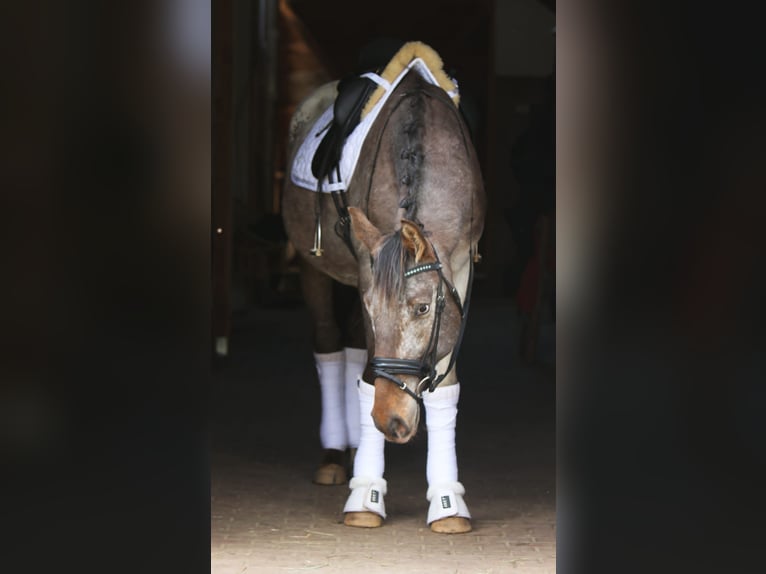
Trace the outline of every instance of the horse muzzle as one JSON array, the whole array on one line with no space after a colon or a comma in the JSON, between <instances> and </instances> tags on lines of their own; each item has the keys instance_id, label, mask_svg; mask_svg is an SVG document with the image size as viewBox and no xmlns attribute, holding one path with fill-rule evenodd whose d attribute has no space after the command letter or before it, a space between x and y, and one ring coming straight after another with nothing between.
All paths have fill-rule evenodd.
<instances>
[{"instance_id":1,"label":"horse muzzle","mask_svg":"<svg viewBox=\"0 0 766 574\"><path fill-rule=\"evenodd\" d=\"M377 377L375 381L375 398L372 411L373 422L378 430L383 433L386 439L390 442L402 444L408 442L415 436L418 427L420 411L419 402L407 394L401 392L387 380Z\"/></svg>"}]
</instances>

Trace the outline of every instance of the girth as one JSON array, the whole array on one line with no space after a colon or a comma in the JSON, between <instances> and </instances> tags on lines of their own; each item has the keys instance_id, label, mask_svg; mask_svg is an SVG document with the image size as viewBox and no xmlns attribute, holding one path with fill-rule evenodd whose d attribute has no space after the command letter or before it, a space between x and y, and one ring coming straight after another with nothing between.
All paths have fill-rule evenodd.
<instances>
[{"instance_id":1,"label":"girth","mask_svg":"<svg viewBox=\"0 0 766 574\"><path fill-rule=\"evenodd\" d=\"M428 344L420 359L403 359L374 356L370 361L370 366L375 377L384 379L397 385L416 400L422 400L422 394L426 389L431 393L444 380L454 366L464 334L473 278L473 255L469 259L469 277L465 303L461 303L459 293L452 283L447 280L442 271L442 266L438 259L432 263L417 266L406 271L403 276L407 278L419 273L433 271L438 273L439 279L437 290L435 315ZM445 372L437 376L436 370L438 343L442 316L446 303L444 286L446 286L461 315L461 323L457 341L452 351L449 363ZM420 377L420 380L413 391L396 375L408 375Z\"/></svg>"}]
</instances>

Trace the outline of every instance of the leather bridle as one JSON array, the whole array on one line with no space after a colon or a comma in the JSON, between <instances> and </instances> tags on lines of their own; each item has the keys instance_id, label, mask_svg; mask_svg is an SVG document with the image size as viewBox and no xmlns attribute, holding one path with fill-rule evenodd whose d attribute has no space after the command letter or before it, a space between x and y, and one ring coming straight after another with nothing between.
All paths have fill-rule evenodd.
<instances>
[{"instance_id":1,"label":"leather bridle","mask_svg":"<svg viewBox=\"0 0 766 574\"><path fill-rule=\"evenodd\" d=\"M439 258L434 262L416 266L404 272L404 277L408 278L423 272L437 272L439 280L437 289L435 314L428 345L420 359L404 359L380 357L376 356L371 359L370 366L375 376L393 383L416 400L422 400L423 391L433 392L449 373L454 366L464 333L473 278L473 256L469 260L469 277L465 303L461 303L459 293L452 283L444 276ZM438 345L442 316L446 303L445 286L456 305L461 317L461 323L457 341L452 351L449 363L445 372L437 376L436 370ZM420 377L420 380L413 391L396 375L410 375Z\"/></svg>"}]
</instances>

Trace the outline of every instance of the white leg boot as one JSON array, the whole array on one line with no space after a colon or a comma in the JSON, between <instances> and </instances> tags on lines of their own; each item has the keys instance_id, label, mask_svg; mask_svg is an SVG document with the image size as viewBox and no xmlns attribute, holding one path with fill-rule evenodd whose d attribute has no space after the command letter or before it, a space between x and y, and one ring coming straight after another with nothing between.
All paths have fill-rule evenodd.
<instances>
[{"instance_id":1,"label":"white leg boot","mask_svg":"<svg viewBox=\"0 0 766 574\"><path fill-rule=\"evenodd\" d=\"M345 354L343 350L334 353L314 354L316 367L320 384L322 409L320 427L320 440L325 453L325 457L314 477L314 483L328 485L341 484L347 481L347 474L344 462L345 450L348 445L348 437L345 410Z\"/></svg>"},{"instance_id":2,"label":"white leg boot","mask_svg":"<svg viewBox=\"0 0 766 574\"><path fill-rule=\"evenodd\" d=\"M349 526L366 527L376 527L382 525L382 519L386 517L384 498L387 491L387 483L383 477L385 463L384 459L385 441L384 436L374 425L371 413L374 400L374 386L366 383L360 378L358 386L360 421L360 440L354 463L354 473L349 485L351 492L344 507L344 523Z\"/></svg>"},{"instance_id":3,"label":"white leg boot","mask_svg":"<svg viewBox=\"0 0 766 574\"><path fill-rule=\"evenodd\" d=\"M470 513L463 499L465 491L463 485L459 482L455 444L455 433L460 387L459 383L448 387L439 387L433 392L423 393L423 401L425 406L428 437L427 472L428 487L427 496L429 503L427 522L435 532L457 533L470 531Z\"/></svg>"}]
</instances>

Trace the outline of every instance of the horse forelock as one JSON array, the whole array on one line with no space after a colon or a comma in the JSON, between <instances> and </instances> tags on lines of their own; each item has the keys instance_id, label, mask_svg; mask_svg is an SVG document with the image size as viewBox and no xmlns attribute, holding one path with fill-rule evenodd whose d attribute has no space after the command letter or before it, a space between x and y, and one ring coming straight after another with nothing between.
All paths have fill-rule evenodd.
<instances>
[{"instance_id":1,"label":"horse forelock","mask_svg":"<svg viewBox=\"0 0 766 574\"><path fill-rule=\"evenodd\" d=\"M385 300L402 300L404 292L404 275L405 267L410 256L409 252L405 249L401 235L401 231L396 231L383 242L376 256L373 267L373 276L374 286Z\"/></svg>"},{"instance_id":2,"label":"horse forelock","mask_svg":"<svg viewBox=\"0 0 766 574\"><path fill-rule=\"evenodd\" d=\"M396 231L383 242L376 256L373 269L374 285L382 297L387 300L398 299L402 297L404 286L404 280L403 276L405 263L406 251L403 244L400 231Z\"/></svg>"}]
</instances>

